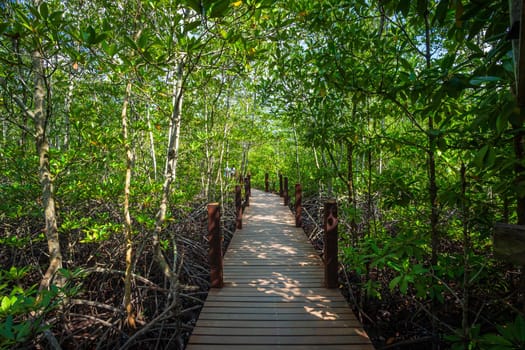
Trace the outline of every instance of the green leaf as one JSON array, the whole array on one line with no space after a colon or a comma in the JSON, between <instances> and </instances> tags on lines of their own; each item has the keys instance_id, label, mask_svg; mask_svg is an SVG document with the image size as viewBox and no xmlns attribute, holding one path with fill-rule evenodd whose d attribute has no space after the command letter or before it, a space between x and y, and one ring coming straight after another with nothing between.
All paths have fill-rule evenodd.
<instances>
[{"instance_id":1,"label":"green leaf","mask_svg":"<svg viewBox=\"0 0 525 350\"><path fill-rule=\"evenodd\" d=\"M453 65L456 58L456 56L454 52L453 52L446 55L445 56L442 61L440 65L442 69L447 70L451 69Z\"/></svg>"},{"instance_id":2,"label":"green leaf","mask_svg":"<svg viewBox=\"0 0 525 350\"><path fill-rule=\"evenodd\" d=\"M518 338L517 340L522 343L525 343L525 320L523 316L522 315L518 315L514 323L514 327L515 327L517 331Z\"/></svg>"},{"instance_id":3,"label":"green leaf","mask_svg":"<svg viewBox=\"0 0 525 350\"><path fill-rule=\"evenodd\" d=\"M6 31L9 26L9 24L7 23L0 23L0 35L4 33Z\"/></svg>"},{"instance_id":4,"label":"green leaf","mask_svg":"<svg viewBox=\"0 0 525 350\"><path fill-rule=\"evenodd\" d=\"M47 19L49 14L49 10L48 5L46 2L42 2L39 7L38 10L40 14L43 19Z\"/></svg>"},{"instance_id":5,"label":"green leaf","mask_svg":"<svg viewBox=\"0 0 525 350\"><path fill-rule=\"evenodd\" d=\"M219 0L212 2L207 10L208 17L213 18L223 17L226 13L229 8L230 4L230 0Z\"/></svg>"},{"instance_id":6,"label":"green leaf","mask_svg":"<svg viewBox=\"0 0 525 350\"><path fill-rule=\"evenodd\" d=\"M478 168L482 169L484 166L484 160L488 151L489 147L488 145L484 145L477 153L474 159L474 163Z\"/></svg>"},{"instance_id":7,"label":"green leaf","mask_svg":"<svg viewBox=\"0 0 525 350\"><path fill-rule=\"evenodd\" d=\"M417 0L417 6L416 11L418 15L422 17L425 16L425 15L428 10L428 5L427 1L429 0ZM410 4L410 1L402 0L403 1L409 2Z\"/></svg>"},{"instance_id":8,"label":"green leaf","mask_svg":"<svg viewBox=\"0 0 525 350\"><path fill-rule=\"evenodd\" d=\"M131 48L135 50L138 50L137 43L129 37L128 36L124 36L123 39L126 44Z\"/></svg>"},{"instance_id":9,"label":"green leaf","mask_svg":"<svg viewBox=\"0 0 525 350\"><path fill-rule=\"evenodd\" d=\"M9 296L3 296L0 305L0 311L5 312L7 312L11 306L12 305L11 300Z\"/></svg>"},{"instance_id":10,"label":"green leaf","mask_svg":"<svg viewBox=\"0 0 525 350\"><path fill-rule=\"evenodd\" d=\"M478 45L473 42L469 40L466 40L465 43L467 47L471 50L477 55L483 55L483 51Z\"/></svg>"},{"instance_id":11,"label":"green leaf","mask_svg":"<svg viewBox=\"0 0 525 350\"><path fill-rule=\"evenodd\" d=\"M150 35L148 31L147 30L143 30L141 34L137 41L137 46L142 49L145 49L147 46L149 41Z\"/></svg>"},{"instance_id":12,"label":"green leaf","mask_svg":"<svg viewBox=\"0 0 525 350\"><path fill-rule=\"evenodd\" d=\"M82 39L86 44L91 45L93 40L95 40L96 36L96 34L94 28L91 26L90 26L84 30L81 31L81 35Z\"/></svg>"},{"instance_id":13,"label":"green leaf","mask_svg":"<svg viewBox=\"0 0 525 350\"><path fill-rule=\"evenodd\" d=\"M413 72L413 68L411 64L405 58L401 57L399 57L399 61L400 61L404 69L409 72Z\"/></svg>"},{"instance_id":14,"label":"green leaf","mask_svg":"<svg viewBox=\"0 0 525 350\"><path fill-rule=\"evenodd\" d=\"M198 13L201 14L202 12L201 1L199 0L186 0L185 3L188 6L194 10Z\"/></svg>"},{"instance_id":15,"label":"green leaf","mask_svg":"<svg viewBox=\"0 0 525 350\"><path fill-rule=\"evenodd\" d=\"M92 41L91 44L94 45L98 44L105 40L108 36L108 34L106 33L102 33L100 34L95 36Z\"/></svg>"},{"instance_id":16,"label":"green leaf","mask_svg":"<svg viewBox=\"0 0 525 350\"><path fill-rule=\"evenodd\" d=\"M49 18L51 22L55 27L59 27L59 25L62 21L63 15L63 11L54 11L49 17Z\"/></svg>"},{"instance_id":17,"label":"green leaf","mask_svg":"<svg viewBox=\"0 0 525 350\"><path fill-rule=\"evenodd\" d=\"M407 276L403 276L400 283L400 290L402 294L406 294L408 289L408 278L405 277Z\"/></svg>"},{"instance_id":18,"label":"green leaf","mask_svg":"<svg viewBox=\"0 0 525 350\"><path fill-rule=\"evenodd\" d=\"M511 342L500 335L491 333L482 336L483 342L489 345L497 345L501 346L508 347L509 350L513 348Z\"/></svg>"},{"instance_id":19,"label":"green leaf","mask_svg":"<svg viewBox=\"0 0 525 350\"><path fill-rule=\"evenodd\" d=\"M392 290L401 282L402 278L402 276L401 275L392 279L389 284L389 289Z\"/></svg>"},{"instance_id":20,"label":"green leaf","mask_svg":"<svg viewBox=\"0 0 525 350\"><path fill-rule=\"evenodd\" d=\"M27 321L15 326L14 328L17 334L16 335L16 341L20 343L21 342L25 341L28 336L30 335L32 326L31 322Z\"/></svg>"},{"instance_id":21,"label":"green leaf","mask_svg":"<svg viewBox=\"0 0 525 350\"><path fill-rule=\"evenodd\" d=\"M413 268L413 272L416 274L425 274L429 271L427 267L426 269L422 264L415 264Z\"/></svg>"},{"instance_id":22,"label":"green leaf","mask_svg":"<svg viewBox=\"0 0 525 350\"><path fill-rule=\"evenodd\" d=\"M478 76L471 78L471 80L469 82L471 85L478 86L484 83L487 83L500 81L503 79L502 78L495 76Z\"/></svg>"},{"instance_id":23,"label":"green leaf","mask_svg":"<svg viewBox=\"0 0 525 350\"><path fill-rule=\"evenodd\" d=\"M500 133L504 132L507 128L508 127L509 115L508 113L501 113L497 116L496 123L496 130Z\"/></svg>"},{"instance_id":24,"label":"green leaf","mask_svg":"<svg viewBox=\"0 0 525 350\"><path fill-rule=\"evenodd\" d=\"M14 340L15 338L15 336L12 330L13 326L13 317L12 315L8 315L4 323L3 327L0 327L1 330L2 328L2 335L7 339Z\"/></svg>"},{"instance_id":25,"label":"green leaf","mask_svg":"<svg viewBox=\"0 0 525 350\"><path fill-rule=\"evenodd\" d=\"M194 29L195 29L201 25L201 21L192 21L194 22L185 23L184 28L184 32L186 33L192 31Z\"/></svg>"},{"instance_id":26,"label":"green leaf","mask_svg":"<svg viewBox=\"0 0 525 350\"><path fill-rule=\"evenodd\" d=\"M108 56L113 57L118 51L117 45L115 44L108 44L108 43L104 41L101 46L104 51Z\"/></svg>"},{"instance_id":27,"label":"green leaf","mask_svg":"<svg viewBox=\"0 0 525 350\"><path fill-rule=\"evenodd\" d=\"M441 0L438 5L436 9L434 17L432 22L434 25L437 21L437 23L441 24L445 21L449 6L449 0Z\"/></svg>"},{"instance_id":28,"label":"green leaf","mask_svg":"<svg viewBox=\"0 0 525 350\"><path fill-rule=\"evenodd\" d=\"M454 98L458 98L461 94L461 93L466 86L463 80L463 77L455 75L456 76L451 77L448 81L445 81L443 86L446 92L450 97Z\"/></svg>"},{"instance_id":29,"label":"green leaf","mask_svg":"<svg viewBox=\"0 0 525 350\"><path fill-rule=\"evenodd\" d=\"M400 0L396 9L396 11L402 13L403 16L406 17L408 16L410 8L410 1L404 0Z\"/></svg>"}]
</instances>

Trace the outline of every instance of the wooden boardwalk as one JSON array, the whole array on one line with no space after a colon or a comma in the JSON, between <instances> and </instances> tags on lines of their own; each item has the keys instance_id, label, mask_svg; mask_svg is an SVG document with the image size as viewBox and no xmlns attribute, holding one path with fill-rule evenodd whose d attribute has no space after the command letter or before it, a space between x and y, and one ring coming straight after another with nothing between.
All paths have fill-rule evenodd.
<instances>
[{"instance_id":1,"label":"wooden boardwalk","mask_svg":"<svg viewBox=\"0 0 525 350\"><path fill-rule=\"evenodd\" d=\"M252 195L243 220L243 229L236 231L224 258L224 288L210 291L186 349L191 350L245 349L249 350L278 348L291 350L326 349L367 350L374 349L369 339L338 289L323 289L323 264L300 227L296 229L293 215L282 203L282 197L252 189Z\"/></svg>"}]
</instances>

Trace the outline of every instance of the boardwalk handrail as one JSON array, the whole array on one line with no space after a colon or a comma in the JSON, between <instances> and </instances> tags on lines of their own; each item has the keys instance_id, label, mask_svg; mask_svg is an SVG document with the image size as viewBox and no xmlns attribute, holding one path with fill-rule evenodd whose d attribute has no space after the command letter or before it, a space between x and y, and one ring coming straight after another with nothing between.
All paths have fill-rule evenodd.
<instances>
[{"instance_id":1,"label":"boardwalk handrail","mask_svg":"<svg viewBox=\"0 0 525 350\"><path fill-rule=\"evenodd\" d=\"M323 239L324 243L323 255L324 269L324 283L327 288L337 288L339 284L338 281L338 228L337 203L335 199L329 199L324 206L324 219L323 223L324 235ZM217 236L220 237L219 226L214 224L214 220L218 220L216 216L220 217L220 207L218 203L210 203L208 207L208 227L210 246L209 250L210 272L210 280L212 288L222 288L223 283L222 278L222 249L217 249L217 240L222 243L222 238L213 238ZM236 219L236 229L242 229L242 214L246 206L249 206L249 198L251 194L251 176L248 174L244 179L245 198L242 202L241 186L236 184L235 191ZM295 227L302 227L302 188L300 183L295 184ZM280 186L284 199L284 205L289 206L288 177L284 177L284 183L282 182L283 174L279 173ZM267 173L265 175L265 184L269 183Z\"/></svg>"}]
</instances>

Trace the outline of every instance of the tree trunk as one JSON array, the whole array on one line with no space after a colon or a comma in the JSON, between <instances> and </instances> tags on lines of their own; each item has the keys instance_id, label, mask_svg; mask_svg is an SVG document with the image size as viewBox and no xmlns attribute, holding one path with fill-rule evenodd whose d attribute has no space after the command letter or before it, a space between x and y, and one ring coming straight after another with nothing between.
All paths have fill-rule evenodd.
<instances>
[{"instance_id":1,"label":"tree trunk","mask_svg":"<svg viewBox=\"0 0 525 350\"><path fill-rule=\"evenodd\" d=\"M300 161L299 154L299 144L297 135L297 131L294 122L293 126L293 130L295 147L296 163L297 179L296 183L301 183Z\"/></svg>"},{"instance_id":2,"label":"tree trunk","mask_svg":"<svg viewBox=\"0 0 525 350\"><path fill-rule=\"evenodd\" d=\"M347 181L348 203L349 207L355 209L356 205L354 195L354 182L353 159L354 145L352 141L347 141ZM351 226L352 242L355 247L359 239L357 232L357 227L355 217L356 211L354 209L350 224Z\"/></svg>"},{"instance_id":3,"label":"tree trunk","mask_svg":"<svg viewBox=\"0 0 525 350\"><path fill-rule=\"evenodd\" d=\"M434 120L432 115L428 115L428 128L427 132L428 142L427 158L428 174L428 187L430 210L431 208L430 219L431 247L432 250L431 255L431 265L437 265L437 260L439 248L439 239L438 224L439 218L437 198L438 190L436 178L436 172L435 153L437 138L434 134ZM431 69L431 58L430 35L430 26L428 14L425 16L426 32L426 61L427 69Z\"/></svg>"},{"instance_id":4,"label":"tree trunk","mask_svg":"<svg viewBox=\"0 0 525 350\"><path fill-rule=\"evenodd\" d=\"M461 184L461 206L463 230L463 267L464 271L463 278L463 291L462 314L462 323L464 346L465 350L469 350L470 340L470 328L469 319L470 297L470 266L469 261L471 241L470 242L469 225L469 210L466 193L467 189L466 168L462 163L460 172Z\"/></svg>"},{"instance_id":5,"label":"tree trunk","mask_svg":"<svg viewBox=\"0 0 525 350\"><path fill-rule=\"evenodd\" d=\"M182 60L177 67L173 92L172 106L173 110L170 119L170 131L165 176L160 207L156 219L156 223L153 235L153 245L155 252L155 258L165 276L171 283L172 298L176 298L177 277L164 257L160 244L160 235L162 231L162 227L166 219L166 215L168 207L171 183L175 181L177 168L181 125L181 115L183 96L183 68L184 64ZM174 255L176 261L178 254L176 242L173 242L174 246Z\"/></svg>"},{"instance_id":6,"label":"tree trunk","mask_svg":"<svg viewBox=\"0 0 525 350\"><path fill-rule=\"evenodd\" d=\"M204 96L204 106L205 128L205 136L206 134L205 143L206 167L205 177L203 182L204 184L204 194L209 202L212 202L213 193L212 188L212 173L214 165L214 159L212 151L212 147L211 134L213 122L213 106L211 113L208 109L207 100Z\"/></svg>"},{"instance_id":7,"label":"tree trunk","mask_svg":"<svg viewBox=\"0 0 525 350\"><path fill-rule=\"evenodd\" d=\"M427 134L428 145L427 154L428 184L428 188L430 211L430 224L431 246L431 266L437 266L439 249L439 240L440 240L438 227L439 217L437 196L438 194L438 188L436 178L436 164L435 157L436 151L437 137L434 133L434 119L431 113L428 115ZM431 70L431 32L429 14L428 8L424 15L425 27L425 52L426 68ZM435 337L438 333L436 318L432 317L432 332ZM437 311L437 298L432 299L432 314L435 315ZM437 340L432 343L432 349L439 349L439 344Z\"/></svg>"},{"instance_id":8,"label":"tree trunk","mask_svg":"<svg viewBox=\"0 0 525 350\"><path fill-rule=\"evenodd\" d=\"M511 86L511 90L516 97L522 120L525 115L525 77L523 73L525 70L525 53L525 40L525 13L523 10L523 0L509 0L510 27L519 25L519 35L517 39L512 40L515 80L515 85ZM525 155L525 133L522 129L523 125L514 128L514 151L516 159L515 174L515 184L519 189L525 181L525 167L521 165ZM517 222L520 226L525 224L525 196L518 191L517 196Z\"/></svg>"},{"instance_id":9,"label":"tree trunk","mask_svg":"<svg viewBox=\"0 0 525 350\"><path fill-rule=\"evenodd\" d=\"M2 121L2 143L4 144L4 148L6 144L7 146L7 134L8 128L7 121L8 120L4 119Z\"/></svg>"},{"instance_id":10,"label":"tree trunk","mask_svg":"<svg viewBox=\"0 0 525 350\"><path fill-rule=\"evenodd\" d=\"M155 145L154 140L154 136L151 124L150 111L150 107L148 104L147 109L147 115L146 113L149 138L150 148L150 154L152 159L154 180L156 181L157 179L157 163Z\"/></svg>"},{"instance_id":11,"label":"tree trunk","mask_svg":"<svg viewBox=\"0 0 525 350\"><path fill-rule=\"evenodd\" d=\"M223 164L224 162L225 154L227 151L227 138L229 130L229 126L227 121L225 121L223 132L223 139L222 137L218 162L217 173L215 182L215 186L220 185L220 189L221 203L225 203L224 198L224 181L230 177L230 174L227 174L224 180L222 176L223 172L222 169L224 168ZM227 113L226 115L228 118L229 110L229 99L228 101Z\"/></svg>"},{"instance_id":12,"label":"tree trunk","mask_svg":"<svg viewBox=\"0 0 525 350\"><path fill-rule=\"evenodd\" d=\"M64 105L64 119L65 129L63 139L64 146L64 150L68 150L70 143L70 124L71 106L74 88L74 79L72 74L70 74L69 77L70 82L68 87L68 91L65 98Z\"/></svg>"},{"instance_id":13,"label":"tree trunk","mask_svg":"<svg viewBox=\"0 0 525 350\"><path fill-rule=\"evenodd\" d=\"M50 264L40 284L39 290L44 290L49 289L55 275L62 266L62 257L59 239L57 223L53 181L50 169L49 143L46 133L46 127L49 117L45 108L46 90L45 76L43 59L39 51L35 50L32 54L32 64L34 75L34 83L35 89L33 99L33 105L34 109L32 113L35 127L35 140L37 153L39 157L39 178L42 190L42 202L44 211L45 223L45 230L48 246ZM59 278L56 285L62 285L63 281Z\"/></svg>"},{"instance_id":14,"label":"tree trunk","mask_svg":"<svg viewBox=\"0 0 525 350\"><path fill-rule=\"evenodd\" d=\"M131 177L133 162L133 154L128 134L128 122L127 113L131 91L132 82L128 81L126 88L124 100L121 115L123 142L126 154L126 164L123 213L124 215L124 233L126 244L126 255L125 259L126 267L125 271L124 298L124 304L127 315L127 323L130 327L135 328L135 319L133 313L131 302L132 262L133 247L132 232L132 224L129 209L129 202L131 182Z\"/></svg>"},{"instance_id":15,"label":"tree trunk","mask_svg":"<svg viewBox=\"0 0 525 350\"><path fill-rule=\"evenodd\" d=\"M525 167L521 165L525 157L525 132L523 132L521 128L516 131L514 138L514 149L516 160L515 172L516 174L515 179L515 183L519 189L525 182ZM525 196L518 191L517 198L517 225L525 225ZM521 113L525 113L525 108L520 106Z\"/></svg>"}]
</instances>

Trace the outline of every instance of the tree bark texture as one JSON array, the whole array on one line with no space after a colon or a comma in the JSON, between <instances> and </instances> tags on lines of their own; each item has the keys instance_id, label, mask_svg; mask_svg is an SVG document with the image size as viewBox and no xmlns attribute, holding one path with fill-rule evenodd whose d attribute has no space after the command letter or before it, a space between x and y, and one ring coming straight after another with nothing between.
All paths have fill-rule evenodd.
<instances>
[{"instance_id":1,"label":"tree bark texture","mask_svg":"<svg viewBox=\"0 0 525 350\"><path fill-rule=\"evenodd\" d=\"M36 150L39 157L39 179L42 191L42 202L45 220L45 231L48 245L49 257L50 261L49 266L40 284L40 290L50 289L49 288L57 271L63 266L56 216L56 207L55 202L53 180L50 168L49 142L46 133L46 128L48 120L47 112L45 108L46 92L46 87L43 56L42 58L40 51L36 50L32 54L32 65L34 76L34 81L33 110L32 114L35 127L35 136ZM63 284L59 279L58 284Z\"/></svg>"},{"instance_id":2,"label":"tree bark texture","mask_svg":"<svg viewBox=\"0 0 525 350\"><path fill-rule=\"evenodd\" d=\"M177 277L164 257L160 244L160 235L162 231L162 227L165 221L169 200L171 185L175 180L179 153L179 147L181 124L181 114L183 98L183 62L181 61L177 67L176 76L176 81L173 90L173 110L170 119L170 131L165 176L160 207L156 219L156 223L153 235L153 244L155 251L155 260L159 265L165 277L169 279L172 285L172 293L177 283ZM177 256L177 247L174 245L174 255Z\"/></svg>"},{"instance_id":3,"label":"tree bark texture","mask_svg":"<svg viewBox=\"0 0 525 350\"><path fill-rule=\"evenodd\" d=\"M132 85L131 80L127 82L124 100L121 114L122 132L123 140L126 156L126 167L125 176L124 199L123 207L124 221L124 230L126 255L125 258L126 267L125 271L124 298L124 305L127 316L127 323L130 327L135 328L135 321L132 308L131 301L132 263L133 248L132 229L132 223L129 209L132 167L133 165L133 155L128 134L128 121L127 114Z\"/></svg>"}]
</instances>

